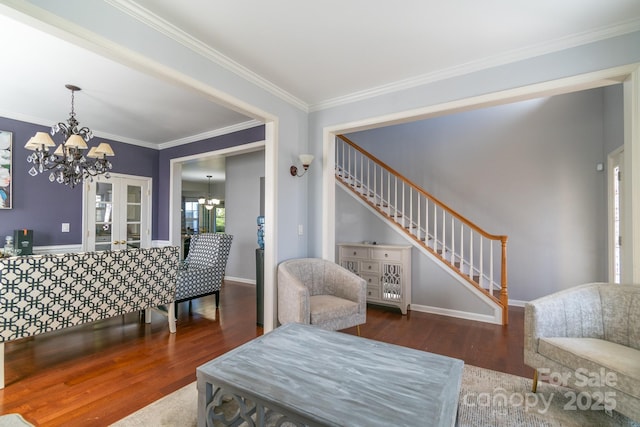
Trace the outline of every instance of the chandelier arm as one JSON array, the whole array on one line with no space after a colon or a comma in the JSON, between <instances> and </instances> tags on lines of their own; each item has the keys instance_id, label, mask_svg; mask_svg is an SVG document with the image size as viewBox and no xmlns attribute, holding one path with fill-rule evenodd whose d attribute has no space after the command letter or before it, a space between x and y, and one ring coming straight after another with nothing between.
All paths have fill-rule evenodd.
<instances>
[{"instance_id":1,"label":"chandelier arm","mask_svg":"<svg viewBox=\"0 0 640 427\"><path fill-rule=\"evenodd\" d=\"M71 110L66 123L59 122L51 127L51 135L61 134L63 141L51 155L48 149L56 145L52 139L43 142L38 134L27 143L25 148L35 151L27 157L27 162L34 164L28 173L33 176L50 171L49 180L74 187L86 179L92 179L96 176L103 175L108 179L112 165L105 155L113 156L113 150L106 144L108 151L103 157L94 158L93 154L96 147L92 147L88 155L92 157L89 159L82 154L82 150L89 148L84 144L80 143L75 137L72 143L69 138L75 135L79 136L86 142L93 138L93 133L91 129L85 126L80 128L76 117L74 101L76 91L81 91L79 87L69 84L64 86L71 91Z\"/></svg>"}]
</instances>

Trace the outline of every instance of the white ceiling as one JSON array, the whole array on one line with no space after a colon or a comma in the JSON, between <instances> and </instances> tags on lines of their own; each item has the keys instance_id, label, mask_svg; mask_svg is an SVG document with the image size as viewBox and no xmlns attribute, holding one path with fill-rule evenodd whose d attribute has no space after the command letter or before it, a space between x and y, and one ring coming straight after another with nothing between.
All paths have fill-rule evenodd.
<instances>
[{"instance_id":1,"label":"white ceiling","mask_svg":"<svg viewBox=\"0 0 640 427\"><path fill-rule=\"evenodd\" d=\"M383 0L328 0L313 2L294 0L136 0L106 0L108 4L188 44L196 40L209 48L211 56L221 58L230 68L304 110L311 111L377 94L396 90L634 31L640 30L640 0L539 0L535 1L473 0L405 0L398 2ZM70 108L70 92L63 86L69 82L84 89L76 95L75 110L80 123L93 129L97 135L140 145L161 148L191 141L223 131L257 124L249 118L215 104L200 95L146 75L6 17L0 15L0 44L3 61L0 82L0 115L46 125L67 119Z\"/></svg>"}]
</instances>

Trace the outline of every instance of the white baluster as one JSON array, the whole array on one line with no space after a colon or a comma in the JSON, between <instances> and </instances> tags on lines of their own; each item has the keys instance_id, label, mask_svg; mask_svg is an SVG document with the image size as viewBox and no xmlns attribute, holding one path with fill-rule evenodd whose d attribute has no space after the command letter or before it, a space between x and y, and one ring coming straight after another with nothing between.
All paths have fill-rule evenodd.
<instances>
[{"instance_id":1,"label":"white baluster","mask_svg":"<svg viewBox=\"0 0 640 427\"><path fill-rule=\"evenodd\" d=\"M373 174L374 172L373 183L373 201L374 205L376 204L377 196L377 185L378 167L377 165L374 161Z\"/></svg>"},{"instance_id":2,"label":"white baluster","mask_svg":"<svg viewBox=\"0 0 640 427\"><path fill-rule=\"evenodd\" d=\"M434 227L434 235L433 248L437 253L438 237L438 228L437 217L438 219L437 212L437 205L438 204L434 203L433 217Z\"/></svg>"},{"instance_id":3,"label":"white baluster","mask_svg":"<svg viewBox=\"0 0 640 427\"><path fill-rule=\"evenodd\" d=\"M442 220L441 218L442 224L442 255L443 259L445 259L446 243L446 211L447 210L443 209L442 214Z\"/></svg>"},{"instance_id":4,"label":"white baluster","mask_svg":"<svg viewBox=\"0 0 640 427\"><path fill-rule=\"evenodd\" d=\"M451 264L455 265L455 255L456 251L455 244L455 219L452 215L451 220L451 239L450 237L451 245L451 255L450 260Z\"/></svg>"},{"instance_id":5,"label":"white baluster","mask_svg":"<svg viewBox=\"0 0 640 427\"><path fill-rule=\"evenodd\" d=\"M493 275L494 268L493 264L494 260L493 256L494 250L493 252L494 241L490 239L490 250L489 257L490 255L490 260L489 269L490 267L489 279L491 291L493 294L494 282L494 273Z\"/></svg>"},{"instance_id":6,"label":"white baluster","mask_svg":"<svg viewBox=\"0 0 640 427\"><path fill-rule=\"evenodd\" d=\"M479 248L480 253L479 254L479 279L478 283L482 286L482 281L484 268L483 263L483 244L484 240L481 234L479 237L480 241Z\"/></svg>"},{"instance_id":7,"label":"white baluster","mask_svg":"<svg viewBox=\"0 0 640 427\"><path fill-rule=\"evenodd\" d=\"M429 198L425 198L425 244L428 245L429 235Z\"/></svg>"},{"instance_id":8,"label":"white baluster","mask_svg":"<svg viewBox=\"0 0 640 427\"><path fill-rule=\"evenodd\" d=\"M409 223L404 225L406 226L404 227L408 227L409 232L411 232L413 220L413 187L409 185Z\"/></svg>"},{"instance_id":9,"label":"white baluster","mask_svg":"<svg viewBox=\"0 0 640 427\"><path fill-rule=\"evenodd\" d=\"M469 275L473 281L473 273L475 265L474 258L473 236L473 231L474 230L470 229L469 238L470 236L469 249Z\"/></svg>"},{"instance_id":10,"label":"white baluster","mask_svg":"<svg viewBox=\"0 0 640 427\"><path fill-rule=\"evenodd\" d=\"M421 198L422 196L420 192L417 192L417 204L418 202L417 211L417 230L416 234L418 239L420 239L421 235Z\"/></svg>"},{"instance_id":11,"label":"white baluster","mask_svg":"<svg viewBox=\"0 0 640 427\"><path fill-rule=\"evenodd\" d=\"M460 268L462 272L464 265L464 223L461 223L460 226Z\"/></svg>"},{"instance_id":12,"label":"white baluster","mask_svg":"<svg viewBox=\"0 0 640 427\"><path fill-rule=\"evenodd\" d=\"M370 164L371 162L369 158L367 158L367 174L366 187L367 193L369 192L370 184L370 170L371 166ZM364 184L363 187L364 189Z\"/></svg>"}]
</instances>

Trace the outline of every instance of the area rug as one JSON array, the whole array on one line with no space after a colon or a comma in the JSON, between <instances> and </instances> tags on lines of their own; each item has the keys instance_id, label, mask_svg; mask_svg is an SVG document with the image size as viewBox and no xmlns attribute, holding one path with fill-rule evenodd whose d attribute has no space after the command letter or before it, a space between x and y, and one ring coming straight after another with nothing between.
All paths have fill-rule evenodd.
<instances>
[{"instance_id":1,"label":"area rug","mask_svg":"<svg viewBox=\"0 0 640 427\"><path fill-rule=\"evenodd\" d=\"M524 378L468 365L464 366L458 411L457 427L584 427L589 426L640 427L640 423L636 423L614 411L610 416L602 410L581 410L573 403L572 390L540 382L537 394L531 393L531 379ZM197 423L197 390L194 382L159 400L115 423L113 427L142 427L153 426L176 427L195 427ZM235 413L234 401L223 404L222 410L229 415ZM349 422L345 419L345 426L350 426ZM271 427L275 423L267 423Z\"/></svg>"},{"instance_id":2,"label":"area rug","mask_svg":"<svg viewBox=\"0 0 640 427\"><path fill-rule=\"evenodd\" d=\"M29 426L33 427L33 425L25 420L20 414L6 414L0 416L0 427L29 427Z\"/></svg>"}]
</instances>

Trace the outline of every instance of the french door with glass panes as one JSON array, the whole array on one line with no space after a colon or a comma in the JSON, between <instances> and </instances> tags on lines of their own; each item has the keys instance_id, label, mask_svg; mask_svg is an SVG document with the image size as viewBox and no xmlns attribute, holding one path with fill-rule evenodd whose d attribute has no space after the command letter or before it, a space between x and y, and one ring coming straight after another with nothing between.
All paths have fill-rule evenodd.
<instances>
[{"instance_id":1,"label":"french door with glass panes","mask_svg":"<svg viewBox=\"0 0 640 427\"><path fill-rule=\"evenodd\" d=\"M109 179L102 177L94 178L93 182L85 182L84 191L85 191L84 216L86 225L83 240L84 250L89 251L120 250L130 248L150 247L151 239L151 178L112 174Z\"/></svg>"}]
</instances>

